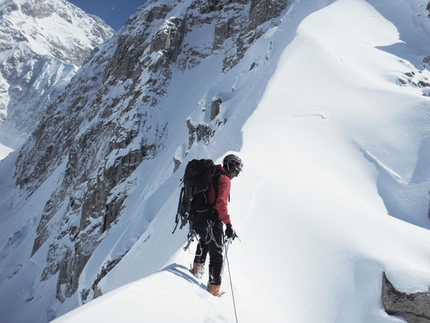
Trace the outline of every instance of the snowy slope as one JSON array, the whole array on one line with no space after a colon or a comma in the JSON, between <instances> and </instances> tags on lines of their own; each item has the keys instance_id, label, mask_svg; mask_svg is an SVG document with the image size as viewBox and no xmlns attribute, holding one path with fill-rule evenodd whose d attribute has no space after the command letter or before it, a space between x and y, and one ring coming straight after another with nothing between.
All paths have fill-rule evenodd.
<instances>
[{"instance_id":1,"label":"snowy slope","mask_svg":"<svg viewBox=\"0 0 430 323\"><path fill-rule=\"evenodd\" d=\"M1 160L8 156L9 153L12 152L12 149L3 145L0 144L0 160Z\"/></svg>"},{"instance_id":2,"label":"snowy slope","mask_svg":"<svg viewBox=\"0 0 430 323\"><path fill-rule=\"evenodd\" d=\"M231 215L241 241L234 241L228 253L238 322L322 322L327 323L402 322L400 318L390 317L383 310L380 299L382 271L386 271L396 288L406 292L429 290L430 244L428 211L429 165L428 142L429 98L425 95L428 89L417 84L427 81L429 74L419 59L430 52L419 38L429 25L424 1L404 1L387 4L383 1L339 0L325 6L323 1L296 1L279 27L267 31L254 50L264 53L260 62L271 61L263 68L247 69L249 52L236 69L244 71L240 77L221 76L219 82L235 90L235 96L223 106L230 119L207 146L201 144L191 150L187 158L210 156L220 161L227 151L237 152L245 162L245 170L232 184ZM224 296L219 299L211 297L203 288L206 280L197 281L185 272L193 258L192 252L182 252L186 231L171 234L178 193L177 187L182 167L147 198L142 199L143 180L127 200L126 210L130 220L114 227L100 245L81 276L82 285L91 282L100 257L112 257L132 243L132 247L120 262L99 284L105 295L55 320L59 322L236 322L228 270L224 271ZM136 241L136 236L145 224L141 212L154 209L154 218ZM137 169L136 179L149 177ZM77 304L63 304L63 312ZM206 65L206 74L218 75ZM250 80L259 79L262 89ZM254 112L252 102L259 104Z\"/></svg>"}]
</instances>

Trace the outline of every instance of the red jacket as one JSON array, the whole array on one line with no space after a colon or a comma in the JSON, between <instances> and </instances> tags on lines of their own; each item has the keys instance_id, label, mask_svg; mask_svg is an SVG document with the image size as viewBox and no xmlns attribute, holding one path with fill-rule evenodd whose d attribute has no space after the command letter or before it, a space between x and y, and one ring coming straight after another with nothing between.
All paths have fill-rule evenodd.
<instances>
[{"instance_id":1,"label":"red jacket","mask_svg":"<svg viewBox=\"0 0 430 323\"><path fill-rule=\"evenodd\" d=\"M221 175L219 176L218 185L218 193L217 198L213 187L212 185L208 193L208 201L211 206L215 203L214 208L218 211L219 219L225 224L231 223L230 216L228 212L228 204L231 184L231 180L227 173L221 165L217 165L218 169L222 171Z\"/></svg>"}]
</instances>

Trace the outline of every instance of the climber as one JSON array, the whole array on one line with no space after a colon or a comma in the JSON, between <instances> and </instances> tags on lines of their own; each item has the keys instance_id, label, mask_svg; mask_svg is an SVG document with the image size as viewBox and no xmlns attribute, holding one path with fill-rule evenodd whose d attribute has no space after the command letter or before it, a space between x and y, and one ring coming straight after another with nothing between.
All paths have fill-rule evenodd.
<instances>
[{"instance_id":1,"label":"climber","mask_svg":"<svg viewBox=\"0 0 430 323\"><path fill-rule=\"evenodd\" d=\"M221 276L223 261L224 231L224 224L226 227L225 234L228 239L234 239L236 234L232 226L227 204L229 200L231 179L236 178L243 168L243 164L240 158L232 154L228 154L223 161L223 165L217 165L217 171L212 181L212 184L207 195L208 204L210 206L210 215L203 217L199 215L198 220L193 223L193 228L200 238L197 246L193 266L191 270L194 276L201 278L204 273L206 259L208 252L210 257L209 264L209 281L207 287L208 292L215 296L220 296Z\"/></svg>"}]
</instances>

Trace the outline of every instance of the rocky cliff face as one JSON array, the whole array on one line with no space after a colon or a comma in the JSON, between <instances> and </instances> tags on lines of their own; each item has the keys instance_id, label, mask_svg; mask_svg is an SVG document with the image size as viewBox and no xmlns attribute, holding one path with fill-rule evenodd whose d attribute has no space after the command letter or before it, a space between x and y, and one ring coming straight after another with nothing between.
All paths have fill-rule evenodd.
<instances>
[{"instance_id":1,"label":"rocky cliff face","mask_svg":"<svg viewBox=\"0 0 430 323\"><path fill-rule=\"evenodd\" d=\"M203 62L209 55L218 55L222 58L221 73L226 73L237 64L252 44L269 28L279 23L279 14L288 8L287 0L190 1L186 3L166 1L150 1L136 12L128 21L120 33L101 46L92 55L56 101L50 105L47 113L20 152L16 165L16 183L30 196L55 172L61 172L60 181L46 202L37 231L37 236L32 251L33 255L46 249L40 246L49 245L46 257L48 265L38 279L47 280L57 276L57 300L64 301L77 291L81 272L108 229L121 219L124 201L134 184L131 175L137 167L145 167L145 162L163 153L166 141L176 134L168 127L178 107L165 105L173 73L186 73ZM229 121L219 113L223 100L218 96L210 103L212 123L196 123L188 118L189 138L187 144L189 148L196 140L209 141L217 126ZM124 255L118 255L117 259L107 261L91 287L82 291L84 300L93 297L98 282L115 264ZM169 157L173 165L174 153L168 153ZM176 159L176 166L180 163L180 159Z\"/></svg>"},{"instance_id":2,"label":"rocky cliff face","mask_svg":"<svg viewBox=\"0 0 430 323\"><path fill-rule=\"evenodd\" d=\"M54 1L7 0L0 3L0 72L0 142L8 146L15 148L21 145L36 127L39 121L44 114L47 106L53 102L71 79L95 46L110 38L113 34L113 30L102 21L96 17L88 15L76 7L65 1Z\"/></svg>"}]
</instances>

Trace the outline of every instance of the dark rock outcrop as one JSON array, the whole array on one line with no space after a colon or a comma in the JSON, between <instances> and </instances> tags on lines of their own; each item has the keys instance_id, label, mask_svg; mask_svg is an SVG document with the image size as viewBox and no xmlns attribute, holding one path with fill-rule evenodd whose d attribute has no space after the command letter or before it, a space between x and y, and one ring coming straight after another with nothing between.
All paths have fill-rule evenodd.
<instances>
[{"instance_id":1,"label":"dark rock outcrop","mask_svg":"<svg viewBox=\"0 0 430 323\"><path fill-rule=\"evenodd\" d=\"M408 323L430 323L430 292L420 292L409 294L398 291L388 279L384 271L382 281L382 290L381 295L382 303L387 314L403 317Z\"/></svg>"}]
</instances>

